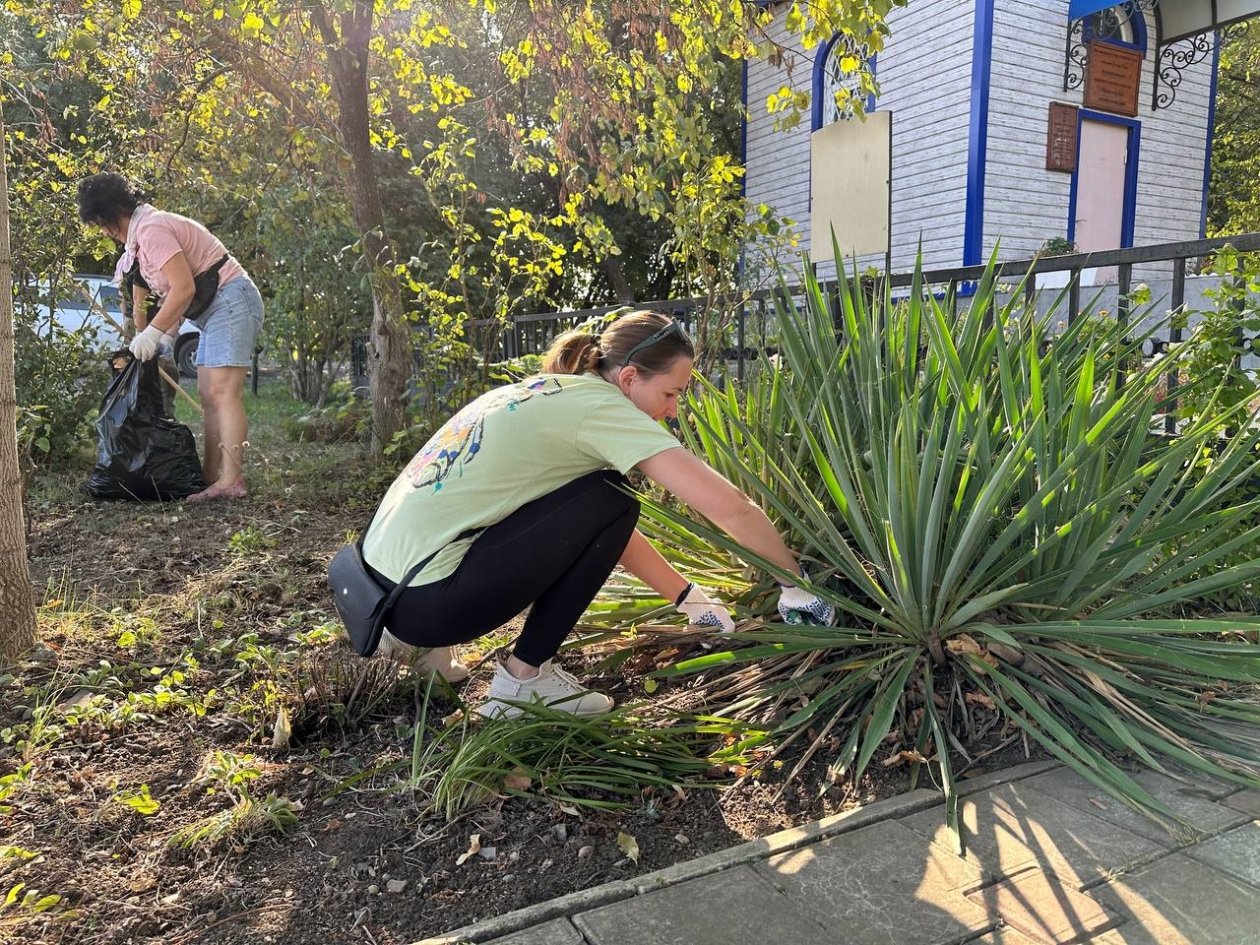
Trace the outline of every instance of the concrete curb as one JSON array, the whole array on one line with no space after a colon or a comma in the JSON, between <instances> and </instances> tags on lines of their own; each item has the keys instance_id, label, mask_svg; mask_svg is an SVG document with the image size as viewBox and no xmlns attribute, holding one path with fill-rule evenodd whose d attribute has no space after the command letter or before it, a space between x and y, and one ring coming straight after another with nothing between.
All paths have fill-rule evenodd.
<instances>
[{"instance_id":1,"label":"concrete curb","mask_svg":"<svg viewBox=\"0 0 1260 945\"><path fill-rule=\"evenodd\" d=\"M936 791L917 789L799 827L786 830L631 879L614 881L477 922L451 932L419 941L414 945L452 945L490 941L554 919L561 918L719 872L726 869L755 862L864 827L874 822L902 817L922 811L942 802L942 795ZM978 777L967 782L963 792L967 794L1030 777L1057 766L1058 762L1040 760Z\"/></svg>"}]
</instances>

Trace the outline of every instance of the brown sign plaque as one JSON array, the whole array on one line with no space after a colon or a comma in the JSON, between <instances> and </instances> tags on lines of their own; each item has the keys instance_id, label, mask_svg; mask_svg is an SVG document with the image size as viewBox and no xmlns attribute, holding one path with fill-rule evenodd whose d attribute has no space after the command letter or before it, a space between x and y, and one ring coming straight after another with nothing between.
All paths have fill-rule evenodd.
<instances>
[{"instance_id":1,"label":"brown sign plaque","mask_svg":"<svg viewBox=\"0 0 1260 945\"><path fill-rule=\"evenodd\" d=\"M1086 66L1083 105L1088 108L1136 117L1138 111L1138 98L1143 58L1140 52L1101 41L1090 41L1089 46L1088 61Z\"/></svg>"},{"instance_id":2,"label":"brown sign plaque","mask_svg":"<svg viewBox=\"0 0 1260 945\"><path fill-rule=\"evenodd\" d=\"M1075 170L1077 154L1078 110L1075 106L1051 101L1049 108L1046 153L1046 169L1054 171L1071 172Z\"/></svg>"}]
</instances>

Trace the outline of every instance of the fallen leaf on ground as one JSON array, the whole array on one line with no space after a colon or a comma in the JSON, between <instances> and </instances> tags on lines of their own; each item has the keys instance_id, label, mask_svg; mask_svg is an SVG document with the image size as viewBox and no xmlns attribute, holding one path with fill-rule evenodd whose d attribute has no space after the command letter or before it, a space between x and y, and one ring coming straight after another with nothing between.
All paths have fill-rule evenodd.
<instances>
[{"instance_id":1,"label":"fallen leaf on ground","mask_svg":"<svg viewBox=\"0 0 1260 945\"><path fill-rule=\"evenodd\" d=\"M991 710L995 709L995 703L993 699L984 693L974 692L968 692L964 694L964 700L968 703L979 705Z\"/></svg>"},{"instance_id":2,"label":"fallen leaf on ground","mask_svg":"<svg viewBox=\"0 0 1260 945\"><path fill-rule=\"evenodd\" d=\"M481 849L480 838L480 834L474 834L470 836L469 849L457 858L457 865L462 865L471 857L478 854Z\"/></svg>"},{"instance_id":3,"label":"fallen leaf on ground","mask_svg":"<svg viewBox=\"0 0 1260 945\"><path fill-rule=\"evenodd\" d=\"M628 858L637 865L639 860L640 852L638 844L635 838L630 834L623 832L619 832L617 838L617 846L625 855Z\"/></svg>"},{"instance_id":4,"label":"fallen leaf on ground","mask_svg":"<svg viewBox=\"0 0 1260 945\"><path fill-rule=\"evenodd\" d=\"M291 739L291 726L288 714L284 706L280 706L273 729L272 747L276 749L288 749Z\"/></svg>"}]
</instances>

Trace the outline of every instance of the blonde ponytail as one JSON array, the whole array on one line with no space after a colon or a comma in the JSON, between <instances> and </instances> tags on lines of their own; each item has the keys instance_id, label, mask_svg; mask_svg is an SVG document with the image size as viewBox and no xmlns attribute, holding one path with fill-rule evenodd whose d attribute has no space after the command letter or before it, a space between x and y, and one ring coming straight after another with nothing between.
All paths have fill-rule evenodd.
<instances>
[{"instance_id":1,"label":"blonde ponytail","mask_svg":"<svg viewBox=\"0 0 1260 945\"><path fill-rule=\"evenodd\" d=\"M596 371L602 358L602 352L597 338L588 331L580 329L564 332L552 344L543 358L542 372L550 374L583 374Z\"/></svg>"},{"instance_id":2,"label":"blonde ponytail","mask_svg":"<svg viewBox=\"0 0 1260 945\"><path fill-rule=\"evenodd\" d=\"M595 334L586 326L565 332L554 341L543 358L542 373L555 374L571 374L598 373L608 368L616 369L632 363L642 374L649 376L667 372L679 357L695 358L693 343L682 328L669 317L655 312L640 310L619 315ZM677 331L661 332L672 325Z\"/></svg>"}]
</instances>

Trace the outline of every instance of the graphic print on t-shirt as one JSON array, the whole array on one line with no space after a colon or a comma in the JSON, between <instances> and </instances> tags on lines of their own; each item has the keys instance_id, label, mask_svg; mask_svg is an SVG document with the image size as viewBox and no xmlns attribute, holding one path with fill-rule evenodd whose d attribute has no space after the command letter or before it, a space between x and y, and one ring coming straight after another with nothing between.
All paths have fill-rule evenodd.
<instances>
[{"instance_id":1,"label":"graphic print on t-shirt","mask_svg":"<svg viewBox=\"0 0 1260 945\"><path fill-rule=\"evenodd\" d=\"M546 377L504 387L481 396L462 409L432 437L410 462L405 472L413 488L418 489L432 485L435 492L441 489L444 480L454 471L473 461L481 447L486 416L493 411L506 408L510 413L537 394L548 396L561 392L563 388L559 380L553 377Z\"/></svg>"}]
</instances>

